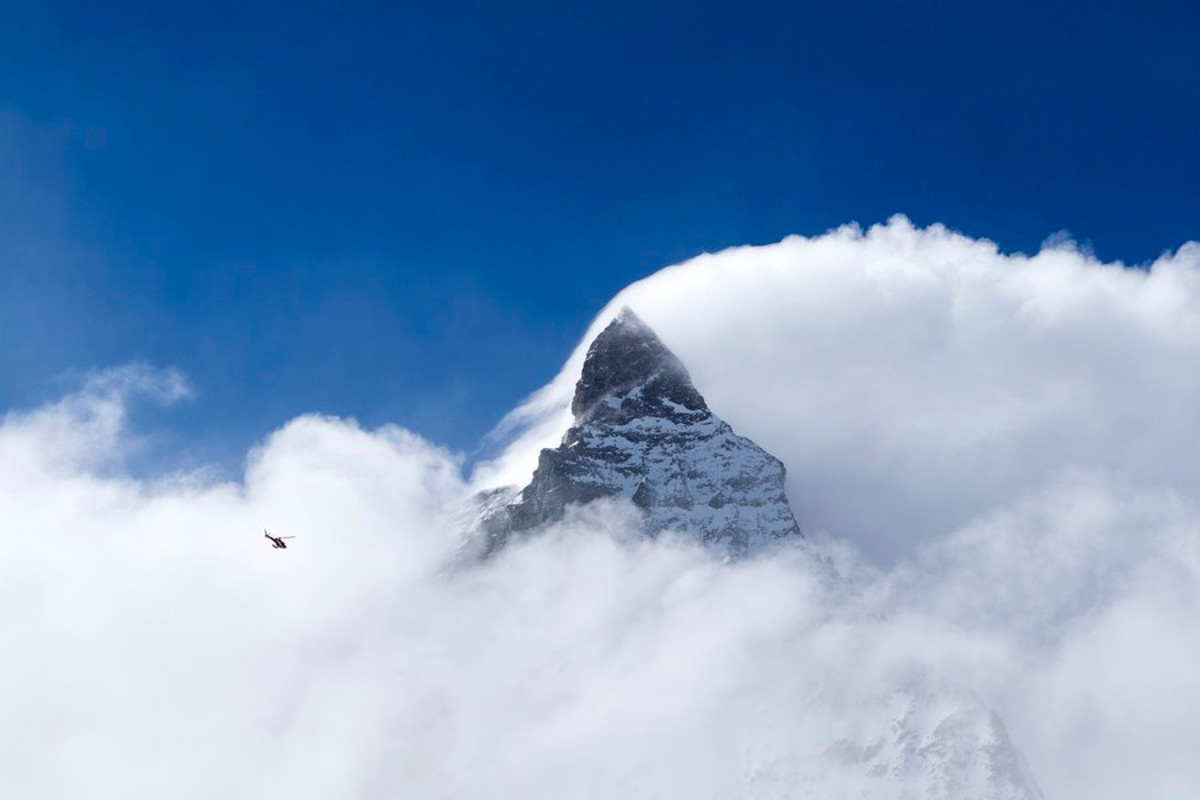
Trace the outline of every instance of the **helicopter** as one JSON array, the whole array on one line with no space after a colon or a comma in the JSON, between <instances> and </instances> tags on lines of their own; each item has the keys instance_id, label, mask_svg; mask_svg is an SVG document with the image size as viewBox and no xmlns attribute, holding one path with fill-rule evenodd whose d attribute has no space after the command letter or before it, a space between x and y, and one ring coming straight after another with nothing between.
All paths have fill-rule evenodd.
<instances>
[{"instance_id":1,"label":"helicopter","mask_svg":"<svg viewBox=\"0 0 1200 800\"><path fill-rule=\"evenodd\" d=\"M288 545L283 541L286 539L296 538L292 536L273 536L264 529L264 536L272 541L272 547L276 549L286 549Z\"/></svg>"}]
</instances>

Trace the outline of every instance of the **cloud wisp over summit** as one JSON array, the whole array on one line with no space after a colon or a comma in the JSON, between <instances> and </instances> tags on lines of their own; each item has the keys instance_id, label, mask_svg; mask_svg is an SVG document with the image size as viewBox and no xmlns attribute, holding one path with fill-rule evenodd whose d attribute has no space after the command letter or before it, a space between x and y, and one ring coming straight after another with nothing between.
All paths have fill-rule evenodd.
<instances>
[{"instance_id":1,"label":"cloud wisp over summit","mask_svg":"<svg viewBox=\"0 0 1200 800\"><path fill-rule=\"evenodd\" d=\"M226 482L201 475L132 477L120 465L137 442L125 410L140 391L168 401L184 392L179 376L142 369L100 375L79 393L0 422L0 616L7 645L0 654L0 795L11 797L779 796L802 785L816 796L897 796L892 776L867 777L861 763L888 749L893 722L923 696L951 697L967 720L997 712L1047 797L1174 798L1200 793L1193 743L1200 737L1195 621L1200 613L1200 529L1196 363L1200 340L1200 248L1190 244L1141 271L1103 263L1063 244L1030 257L1000 254L992 244L897 219L884 226L707 255L630 286L611 306L631 305L684 361L714 411L786 462L796 515L841 576L833 580L798 551L726 566L680 539L631 539L627 506L588 507L474 570L445 570L459 539L458 509L473 488L523 471L537 445L562 433L561 415L581 354L513 416L518 432L508 453L464 480L457 456L396 426L367 430L348 420L310 415L289 421L247 456L244 479ZM261 528L298 537L283 554L262 541Z\"/></svg>"},{"instance_id":2,"label":"cloud wisp over summit","mask_svg":"<svg viewBox=\"0 0 1200 800\"><path fill-rule=\"evenodd\" d=\"M1200 357L1200 245L1191 242L1139 269L1099 262L1061 237L1034 256L1001 253L995 245L936 226L917 230L902 216L864 231L850 225L813 238L795 236L770 246L734 248L670 267L621 291L602 312L558 376L507 417L496 436L510 440L507 453L475 472L479 484L526 482L540 448L554 444L568 424L571 392L589 341L625 305L632 307L682 359L715 413L788 464L790 501L808 530L823 530L860 543L875 560L890 560L910 551L913 543L947 532L1074 469L1103 469L1137 482L1200 493L1200 467L1190 454L1200 450L1200 426L1193 421L1200 398L1200 374L1192 367Z\"/></svg>"}]
</instances>

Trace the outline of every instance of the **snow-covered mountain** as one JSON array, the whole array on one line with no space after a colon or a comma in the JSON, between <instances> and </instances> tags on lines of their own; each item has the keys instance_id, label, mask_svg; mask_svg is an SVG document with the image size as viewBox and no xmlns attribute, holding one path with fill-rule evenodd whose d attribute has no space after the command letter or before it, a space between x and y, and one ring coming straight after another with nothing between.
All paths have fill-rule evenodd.
<instances>
[{"instance_id":1,"label":"snow-covered mountain","mask_svg":"<svg viewBox=\"0 0 1200 800\"><path fill-rule=\"evenodd\" d=\"M568 506L606 498L626 498L642 511L645 531L651 536L669 530L691 535L727 556L742 556L789 537L802 537L784 491L785 466L750 440L737 434L708 408L682 363L632 311L626 308L592 341L571 403L574 422L557 448L542 450L532 482L521 491L497 489L480 498L485 553L495 552L511 537L560 519Z\"/></svg>"},{"instance_id":2,"label":"snow-covered mountain","mask_svg":"<svg viewBox=\"0 0 1200 800\"><path fill-rule=\"evenodd\" d=\"M872 697L844 698L840 704L818 699L810 708L812 724L822 733L809 742L778 741L747 752L743 789L745 797L829 800L1045 800L1021 754L1013 744L1001 719L971 695L943 686L934 690L917 682Z\"/></svg>"},{"instance_id":3,"label":"snow-covered mountain","mask_svg":"<svg viewBox=\"0 0 1200 800\"><path fill-rule=\"evenodd\" d=\"M470 510L465 554L485 557L499 552L510 540L561 520L570 506L611 499L627 500L640 511L643 531L651 537L667 530L694 537L725 559L760 554L783 540L804 541L784 491L785 465L713 414L691 381L685 366L633 312L626 308L591 342L572 399L573 422L558 447L542 450L531 482L523 488L503 487L476 494ZM800 740L779 739L740 754L741 778L737 796L752 798L811 798L815 800L1042 800L1042 795L999 717L967 692L945 687L933 690L911 677L899 684L874 686L870 697L834 698L819 692L809 703ZM754 715L757 724L779 712L776 707L734 710ZM831 572L823 573L853 596L854 588ZM778 720L779 731L794 730L793 720Z\"/></svg>"}]
</instances>

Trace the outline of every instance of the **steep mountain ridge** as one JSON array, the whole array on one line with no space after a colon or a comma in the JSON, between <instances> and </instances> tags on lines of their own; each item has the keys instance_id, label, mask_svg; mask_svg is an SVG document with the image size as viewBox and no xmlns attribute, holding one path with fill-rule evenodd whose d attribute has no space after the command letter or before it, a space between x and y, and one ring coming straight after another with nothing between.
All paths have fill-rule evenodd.
<instances>
[{"instance_id":1,"label":"steep mountain ridge","mask_svg":"<svg viewBox=\"0 0 1200 800\"><path fill-rule=\"evenodd\" d=\"M693 384L685 367L646 324L626 307L597 337L588 349L571 405L574 420L558 447L544 449L528 486L495 488L476 495L470 509L465 554L488 557L514 538L561 520L570 506L605 499L626 499L641 512L642 532L651 537L668 530L691 536L727 559L752 555L784 540L804 540L784 492L784 465L713 414ZM1042 800L1041 792L999 718L968 693L904 682L889 688L887 680L871 689L871 697L838 698L815 695L805 713L813 722L800 741L780 738L739 754L742 771L738 796L761 798L849 798L888 800ZM731 714L752 713L759 722L781 710L770 707L731 710ZM788 721L780 720L779 731L790 730Z\"/></svg>"},{"instance_id":2,"label":"steep mountain ridge","mask_svg":"<svg viewBox=\"0 0 1200 800\"><path fill-rule=\"evenodd\" d=\"M803 538L784 491L785 466L750 440L737 434L708 408L683 365L650 328L627 307L595 339L588 350L572 403L573 422L557 448L543 450L530 484L523 489L495 490L480 498L481 517L478 529L485 553L497 552L509 538L559 520L568 506L606 498L625 498L641 510L647 536L671 530L693 537L728 557L742 557L787 538Z\"/></svg>"}]
</instances>

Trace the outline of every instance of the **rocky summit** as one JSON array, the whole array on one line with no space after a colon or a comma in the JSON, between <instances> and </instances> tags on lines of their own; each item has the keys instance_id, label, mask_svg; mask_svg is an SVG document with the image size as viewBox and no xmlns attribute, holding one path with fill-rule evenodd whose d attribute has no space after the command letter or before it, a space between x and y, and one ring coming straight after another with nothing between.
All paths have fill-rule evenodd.
<instances>
[{"instance_id":1,"label":"rocky summit","mask_svg":"<svg viewBox=\"0 0 1200 800\"><path fill-rule=\"evenodd\" d=\"M595 339L588 350L572 403L573 423L557 448L542 450L533 479L523 490L494 490L480 498L481 517L478 529L485 553L494 553L511 537L559 520L568 506L606 498L629 499L643 514L645 532L652 537L666 530L692 536L730 557L742 556L789 537L802 537L784 492L784 464L744 437L738 435L709 409L681 362L634 312L626 308Z\"/></svg>"},{"instance_id":2,"label":"rocky summit","mask_svg":"<svg viewBox=\"0 0 1200 800\"><path fill-rule=\"evenodd\" d=\"M735 558L758 552L782 540L803 538L784 494L784 465L712 413L681 362L633 312L625 308L591 343L572 399L573 422L558 447L543 450L529 486L500 488L478 494L471 505L465 554L494 554L510 540L561 519L569 506L608 498L625 499L641 512L644 532L650 537L668 531L694 537L721 555ZM760 743L746 752L741 795L759 797L831 798L840 797L940 800L1042 800L1041 792L999 718L972 696L904 674L895 685L883 681L851 702L865 710L843 725L844 699L818 692L806 708L816 740L782 738ZM772 712L756 707L750 712L759 717ZM788 724L781 719L777 730L788 731Z\"/></svg>"}]
</instances>

